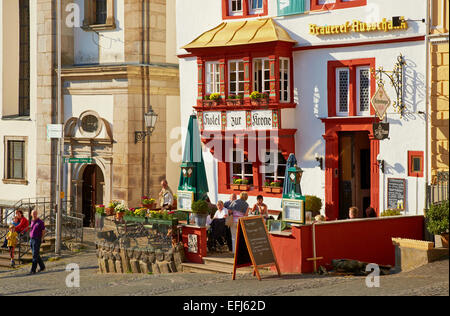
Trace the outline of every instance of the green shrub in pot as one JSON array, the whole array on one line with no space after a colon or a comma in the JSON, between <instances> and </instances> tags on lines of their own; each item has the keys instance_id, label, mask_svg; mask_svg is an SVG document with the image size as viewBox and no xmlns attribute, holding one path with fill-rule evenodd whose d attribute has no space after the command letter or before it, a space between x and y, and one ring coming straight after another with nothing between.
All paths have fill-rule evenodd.
<instances>
[{"instance_id":1,"label":"green shrub in pot","mask_svg":"<svg viewBox=\"0 0 450 316\"><path fill-rule=\"evenodd\" d=\"M322 201L319 197L310 195L306 195L305 198L305 211L308 212L308 211L311 212L313 218L314 217L320 214L320 211L322 207Z\"/></svg>"}]
</instances>

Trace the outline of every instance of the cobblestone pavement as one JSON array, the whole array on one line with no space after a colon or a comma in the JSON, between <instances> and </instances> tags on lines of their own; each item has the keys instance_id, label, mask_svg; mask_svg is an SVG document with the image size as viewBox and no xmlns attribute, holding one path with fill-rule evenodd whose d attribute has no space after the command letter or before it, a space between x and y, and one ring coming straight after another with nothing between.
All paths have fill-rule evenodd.
<instances>
[{"instance_id":1,"label":"cobblestone pavement","mask_svg":"<svg viewBox=\"0 0 450 316\"><path fill-rule=\"evenodd\" d=\"M438 262L422 267L411 272L381 277L380 288L366 288L364 277L326 277L306 275L286 275L279 278L268 273L264 274L261 282L250 275L238 276L236 281L232 281L230 275L181 273L164 275L135 275L131 274L117 275L98 275L95 253L90 250L76 256L61 259L60 261L48 263L46 272L30 276L26 275L28 268L12 271L0 271L0 295L153 295L206 295L210 296L219 295L250 295L254 296L275 295L390 295L449 295L449 260ZM66 288L65 281L69 273L64 269L68 263L77 263L80 267L80 288Z\"/></svg>"},{"instance_id":2,"label":"cobblestone pavement","mask_svg":"<svg viewBox=\"0 0 450 316\"><path fill-rule=\"evenodd\" d=\"M277 295L309 295L313 296L330 295L380 295L449 296L449 260L433 263L410 272L391 275L381 277L379 288L367 288L365 284L365 277L323 276L303 275L285 275L280 278L268 272L263 272L263 280L259 281L251 275L238 275L237 280L231 281L231 275L182 273L162 275L141 275L125 274L121 275L113 274L106 275L98 274L97 262L92 245L87 250L75 255L65 256L59 261L47 263L47 271L31 276L26 275L30 267L25 267L14 271L8 270L0 271L0 295L111 295L163 295L221 296L248 295L254 296ZM70 273L65 270L66 264L77 263L80 268L80 288L67 288L65 280Z\"/></svg>"}]
</instances>

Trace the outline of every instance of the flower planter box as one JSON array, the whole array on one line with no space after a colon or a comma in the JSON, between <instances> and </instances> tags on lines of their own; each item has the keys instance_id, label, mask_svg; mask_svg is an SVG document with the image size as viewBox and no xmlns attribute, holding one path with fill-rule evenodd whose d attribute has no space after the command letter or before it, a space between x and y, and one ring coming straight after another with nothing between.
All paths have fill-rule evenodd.
<instances>
[{"instance_id":1,"label":"flower planter box","mask_svg":"<svg viewBox=\"0 0 450 316\"><path fill-rule=\"evenodd\" d=\"M148 220L148 224L158 224L170 226L177 226L178 224L178 219L174 219L170 220L159 219L149 218Z\"/></svg>"},{"instance_id":2,"label":"flower planter box","mask_svg":"<svg viewBox=\"0 0 450 316\"><path fill-rule=\"evenodd\" d=\"M219 101L211 100L202 100L203 107L204 106L217 106L219 103Z\"/></svg>"},{"instance_id":3,"label":"flower planter box","mask_svg":"<svg viewBox=\"0 0 450 316\"><path fill-rule=\"evenodd\" d=\"M123 221L130 222L147 223L148 219L143 217L133 216L126 215L122 218L125 220Z\"/></svg>"},{"instance_id":4,"label":"flower planter box","mask_svg":"<svg viewBox=\"0 0 450 316\"><path fill-rule=\"evenodd\" d=\"M230 186L232 190L240 190L240 185L238 184L231 184Z\"/></svg>"},{"instance_id":5,"label":"flower planter box","mask_svg":"<svg viewBox=\"0 0 450 316\"><path fill-rule=\"evenodd\" d=\"M227 106L232 106L243 105L243 101L245 100L241 99L226 99L226 102Z\"/></svg>"},{"instance_id":6,"label":"flower planter box","mask_svg":"<svg viewBox=\"0 0 450 316\"><path fill-rule=\"evenodd\" d=\"M269 104L269 100L267 99L251 99L251 105L256 106L267 105Z\"/></svg>"},{"instance_id":7,"label":"flower planter box","mask_svg":"<svg viewBox=\"0 0 450 316\"><path fill-rule=\"evenodd\" d=\"M272 188L270 187L263 187L263 192L270 193L272 192Z\"/></svg>"},{"instance_id":8,"label":"flower planter box","mask_svg":"<svg viewBox=\"0 0 450 316\"><path fill-rule=\"evenodd\" d=\"M247 185L241 184L243 185L239 185L239 190L244 191L248 191L250 189L250 185L246 184Z\"/></svg>"},{"instance_id":9,"label":"flower planter box","mask_svg":"<svg viewBox=\"0 0 450 316\"><path fill-rule=\"evenodd\" d=\"M153 204L142 204L142 207L148 209L154 209L156 205L156 203L151 203Z\"/></svg>"},{"instance_id":10,"label":"flower planter box","mask_svg":"<svg viewBox=\"0 0 450 316\"><path fill-rule=\"evenodd\" d=\"M272 187L271 189L272 193L278 194L282 193L282 188L280 187Z\"/></svg>"}]
</instances>

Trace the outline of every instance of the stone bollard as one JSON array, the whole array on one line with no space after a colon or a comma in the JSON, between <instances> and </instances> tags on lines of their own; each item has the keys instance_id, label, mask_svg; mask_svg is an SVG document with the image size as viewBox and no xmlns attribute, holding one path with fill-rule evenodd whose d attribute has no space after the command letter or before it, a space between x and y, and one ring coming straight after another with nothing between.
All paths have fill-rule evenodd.
<instances>
[{"instance_id":1,"label":"stone bollard","mask_svg":"<svg viewBox=\"0 0 450 316\"><path fill-rule=\"evenodd\" d=\"M153 274L159 274L161 273L158 263L153 263L152 266L152 270Z\"/></svg>"},{"instance_id":2,"label":"stone bollard","mask_svg":"<svg viewBox=\"0 0 450 316\"><path fill-rule=\"evenodd\" d=\"M169 263L167 262L159 262L158 264L160 271L160 273L165 274L170 273Z\"/></svg>"},{"instance_id":3,"label":"stone bollard","mask_svg":"<svg viewBox=\"0 0 450 316\"><path fill-rule=\"evenodd\" d=\"M122 274L124 273L122 264L121 260L116 260L115 263L116 272Z\"/></svg>"},{"instance_id":4,"label":"stone bollard","mask_svg":"<svg viewBox=\"0 0 450 316\"><path fill-rule=\"evenodd\" d=\"M141 273L140 268L140 263L139 261L135 259L131 259L130 261L131 269L132 273Z\"/></svg>"}]
</instances>

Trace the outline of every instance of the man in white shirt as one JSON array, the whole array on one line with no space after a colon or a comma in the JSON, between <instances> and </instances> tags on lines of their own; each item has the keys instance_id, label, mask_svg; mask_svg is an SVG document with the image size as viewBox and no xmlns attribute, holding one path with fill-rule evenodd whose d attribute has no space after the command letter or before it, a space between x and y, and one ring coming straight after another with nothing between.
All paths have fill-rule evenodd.
<instances>
[{"instance_id":1,"label":"man in white shirt","mask_svg":"<svg viewBox=\"0 0 450 316\"><path fill-rule=\"evenodd\" d=\"M173 195L171 189L169 188L167 180L162 180L161 183L162 189L159 194L159 200L161 208L162 209L171 209L173 205Z\"/></svg>"}]
</instances>

